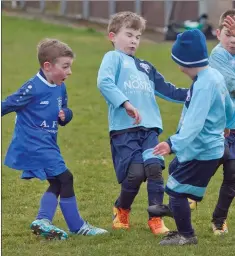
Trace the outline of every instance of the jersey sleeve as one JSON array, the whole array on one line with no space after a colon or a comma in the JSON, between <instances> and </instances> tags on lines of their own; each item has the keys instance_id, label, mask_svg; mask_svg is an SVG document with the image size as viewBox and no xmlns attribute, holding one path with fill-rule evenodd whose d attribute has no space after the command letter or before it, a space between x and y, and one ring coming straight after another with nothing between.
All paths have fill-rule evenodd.
<instances>
[{"instance_id":1,"label":"jersey sleeve","mask_svg":"<svg viewBox=\"0 0 235 256\"><path fill-rule=\"evenodd\" d=\"M11 112L15 112L19 111L25 107L31 102L34 100L35 94L36 89L34 84L30 81L26 83L19 89L14 93L1 102L1 116L3 116Z\"/></svg>"},{"instance_id":2,"label":"jersey sleeve","mask_svg":"<svg viewBox=\"0 0 235 256\"><path fill-rule=\"evenodd\" d=\"M189 89L182 88L178 88L170 82L166 82L163 76L154 68L153 69L153 76L155 88L155 95L165 100L177 103L184 103L186 99L187 95L187 93Z\"/></svg>"},{"instance_id":3,"label":"jersey sleeve","mask_svg":"<svg viewBox=\"0 0 235 256\"><path fill-rule=\"evenodd\" d=\"M68 97L66 87L63 83L62 94L62 108L67 108L68 104Z\"/></svg>"},{"instance_id":4,"label":"jersey sleeve","mask_svg":"<svg viewBox=\"0 0 235 256\"><path fill-rule=\"evenodd\" d=\"M222 51L213 51L209 59L209 62L210 66L216 69L224 76L226 83L227 88L231 96L235 99L235 67L232 66L231 63L229 63L228 59L225 54L224 55Z\"/></svg>"},{"instance_id":5,"label":"jersey sleeve","mask_svg":"<svg viewBox=\"0 0 235 256\"><path fill-rule=\"evenodd\" d=\"M233 129L234 129L234 123L233 125L235 118L235 106L228 92L227 92L225 96L225 106L226 122L226 128Z\"/></svg>"},{"instance_id":6,"label":"jersey sleeve","mask_svg":"<svg viewBox=\"0 0 235 256\"><path fill-rule=\"evenodd\" d=\"M65 115L65 119L63 122L59 117L58 120L59 125L64 126L69 123L72 119L73 117L73 113L71 109L69 108L68 107L68 97L66 87L63 83L62 92L62 106L61 110L63 110Z\"/></svg>"},{"instance_id":7,"label":"jersey sleeve","mask_svg":"<svg viewBox=\"0 0 235 256\"><path fill-rule=\"evenodd\" d=\"M116 78L118 74L119 70L119 56L113 52L108 52L104 57L101 64L98 74L97 83L97 85L101 93L109 104L111 104L116 108L120 107L124 102L128 100L128 99L121 91L117 86L116 84L117 80Z\"/></svg>"},{"instance_id":8,"label":"jersey sleeve","mask_svg":"<svg viewBox=\"0 0 235 256\"><path fill-rule=\"evenodd\" d=\"M168 141L170 145L173 152L177 152L182 150L188 146L198 135L203 128L208 114L210 109L211 103L213 96L213 90L211 90L197 89L196 91L195 89L188 109L186 113L182 122L182 125L178 133L170 137Z\"/></svg>"}]
</instances>

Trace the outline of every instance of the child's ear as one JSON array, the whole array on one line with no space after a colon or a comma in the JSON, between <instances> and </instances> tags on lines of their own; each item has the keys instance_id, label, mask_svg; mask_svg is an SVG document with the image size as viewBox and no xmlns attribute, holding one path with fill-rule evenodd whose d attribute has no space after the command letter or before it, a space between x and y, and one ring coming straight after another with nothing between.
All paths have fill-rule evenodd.
<instances>
[{"instance_id":1,"label":"child's ear","mask_svg":"<svg viewBox=\"0 0 235 256\"><path fill-rule=\"evenodd\" d=\"M114 32L110 32L108 35L109 40L113 42L114 42L115 38L115 33Z\"/></svg>"},{"instance_id":2,"label":"child's ear","mask_svg":"<svg viewBox=\"0 0 235 256\"><path fill-rule=\"evenodd\" d=\"M49 62L44 62L43 64L43 68L45 71L49 71L50 67L51 67L51 63Z\"/></svg>"},{"instance_id":3,"label":"child's ear","mask_svg":"<svg viewBox=\"0 0 235 256\"><path fill-rule=\"evenodd\" d=\"M220 29L216 29L216 35L218 40L220 40L221 29L220 31Z\"/></svg>"}]
</instances>

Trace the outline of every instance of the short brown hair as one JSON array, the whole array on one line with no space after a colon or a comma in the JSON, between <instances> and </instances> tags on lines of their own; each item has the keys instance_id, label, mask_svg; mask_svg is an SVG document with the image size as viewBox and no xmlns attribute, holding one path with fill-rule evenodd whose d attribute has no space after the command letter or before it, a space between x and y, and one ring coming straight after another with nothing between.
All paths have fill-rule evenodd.
<instances>
[{"instance_id":1,"label":"short brown hair","mask_svg":"<svg viewBox=\"0 0 235 256\"><path fill-rule=\"evenodd\" d=\"M224 19L228 16L234 17L235 15L235 9L231 9L229 10L228 10L221 14L223 15L220 16L219 23L219 28L220 30L223 29L223 25Z\"/></svg>"},{"instance_id":2,"label":"short brown hair","mask_svg":"<svg viewBox=\"0 0 235 256\"><path fill-rule=\"evenodd\" d=\"M57 59L57 58L64 57L69 57L74 58L75 56L71 48L66 44L56 39L51 39L48 38L44 39L38 43L37 50L38 60L41 66L46 62L55 63Z\"/></svg>"},{"instance_id":3,"label":"short brown hair","mask_svg":"<svg viewBox=\"0 0 235 256\"><path fill-rule=\"evenodd\" d=\"M136 30L140 30L141 32L141 33L145 30L146 24L146 20L141 16L135 13L125 11L127 12L121 12L117 13L112 16L111 16L108 27L108 33L112 32L114 33L118 33L120 29L124 26L127 28L130 28Z\"/></svg>"}]
</instances>

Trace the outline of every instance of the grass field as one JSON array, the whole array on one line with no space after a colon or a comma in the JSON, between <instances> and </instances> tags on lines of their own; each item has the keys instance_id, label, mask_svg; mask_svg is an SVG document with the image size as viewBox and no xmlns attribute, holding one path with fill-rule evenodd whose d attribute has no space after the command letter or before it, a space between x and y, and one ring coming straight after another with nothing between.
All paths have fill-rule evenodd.
<instances>
[{"instance_id":1,"label":"grass field","mask_svg":"<svg viewBox=\"0 0 235 256\"><path fill-rule=\"evenodd\" d=\"M228 219L229 233L226 237L214 237L210 228L211 215L217 199L218 190L222 179L222 170L218 171L209 186L203 202L199 204L199 209L192 214L193 223L199 239L198 246L176 248L172 247L160 247L158 243L160 239L153 236L150 232L147 225L147 201L146 184L142 185L140 192L133 205L131 216L131 230L127 232L111 230L111 215L113 203L119 192L111 160L108 133L106 104L96 87L96 78L99 65L104 53L112 47L102 34L86 29L75 29L16 18L3 16L2 21L2 98L13 92L39 69L36 57L36 45L39 40L45 37L53 37L67 42L74 50L77 56L73 66L73 75L67 80L67 89L69 96L69 104L74 113L73 122L66 127L60 129L59 142L65 160L69 168L74 173L75 189L82 216L91 223L109 229L110 235L95 237L72 236L67 242L55 241L46 241L31 234L29 228L37 213L40 197L47 187L47 184L37 180L25 181L19 179L20 173L2 166L2 252L4 256L29 256L60 255L93 256L97 255L116 256L150 256L161 255L165 256L224 255L235 255L235 203L233 202ZM137 55L152 62L165 77L179 86L189 86L190 80L184 77L170 58L171 43L157 43L143 42ZM175 131L182 106L157 99L160 106L165 130L160 140L164 139ZM13 113L2 118L2 163L13 132L15 114ZM59 208L55 217L54 224L67 229ZM175 228L173 221L166 218L165 222L171 229ZM213 42L209 44L210 50L217 42ZM167 166L172 157L166 159ZM164 177L167 178L167 171L164 171Z\"/></svg>"}]
</instances>

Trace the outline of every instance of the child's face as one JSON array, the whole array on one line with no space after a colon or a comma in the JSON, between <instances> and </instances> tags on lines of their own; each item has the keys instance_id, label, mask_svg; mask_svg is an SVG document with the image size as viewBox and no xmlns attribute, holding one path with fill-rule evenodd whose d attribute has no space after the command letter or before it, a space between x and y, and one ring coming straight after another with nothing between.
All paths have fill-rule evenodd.
<instances>
[{"instance_id":1,"label":"child's face","mask_svg":"<svg viewBox=\"0 0 235 256\"><path fill-rule=\"evenodd\" d=\"M130 28L122 27L119 32L115 34L116 33L110 32L109 35L109 39L113 42L115 49L117 49L127 54L127 55L131 55L134 56L137 49L139 45L140 41L141 34L140 30L135 30Z\"/></svg>"},{"instance_id":2,"label":"child's face","mask_svg":"<svg viewBox=\"0 0 235 256\"><path fill-rule=\"evenodd\" d=\"M230 34L229 30L225 27L223 27L222 30L217 29L217 37L221 44L230 54L235 55L235 37Z\"/></svg>"},{"instance_id":3,"label":"child's face","mask_svg":"<svg viewBox=\"0 0 235 256\"><path fill-rule=\"evenodd\" d=\"M70 57L59 57L54 64L47 62L44 63L44 71L46 71L47 75L50 80L49 82L59 85L61 85L68 77L68 76L72 74L71 68L73 61L74 60Z\"/></svg>"},{"instance_id":4,"label":"child's face","mask_svg":"<svg viewBox=\"0 0 235 256\"><path fill-rule=\"evenodd\" d=\"M195 77L195 75L192 68L182 67L184 66L179 66L180 71L182 72L188 76L193 80Z\"/></svg>"}]
</instances>

